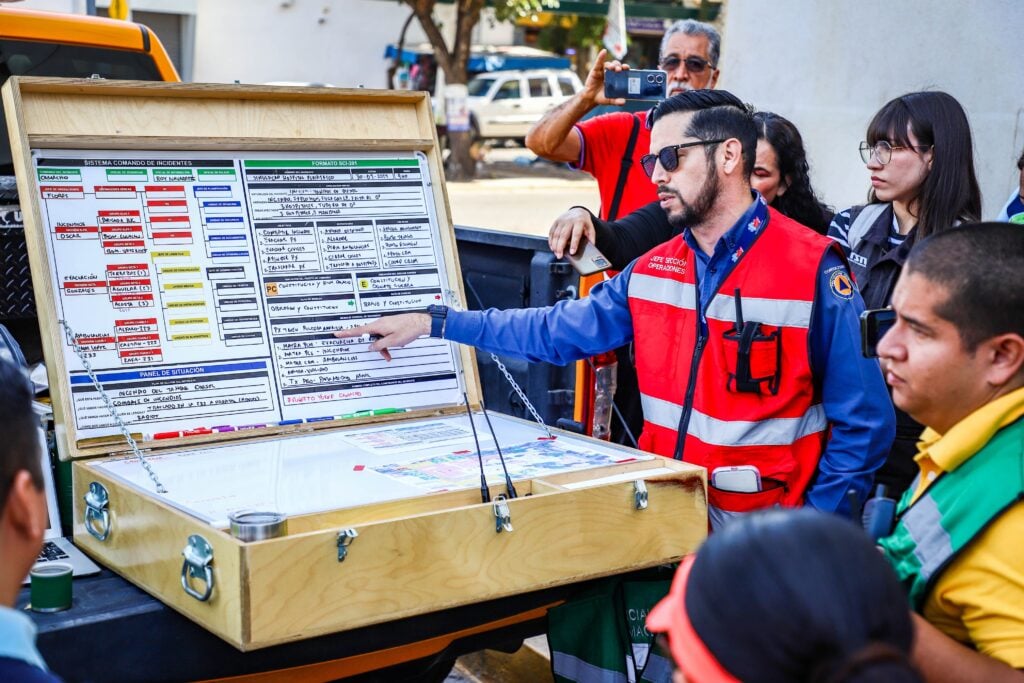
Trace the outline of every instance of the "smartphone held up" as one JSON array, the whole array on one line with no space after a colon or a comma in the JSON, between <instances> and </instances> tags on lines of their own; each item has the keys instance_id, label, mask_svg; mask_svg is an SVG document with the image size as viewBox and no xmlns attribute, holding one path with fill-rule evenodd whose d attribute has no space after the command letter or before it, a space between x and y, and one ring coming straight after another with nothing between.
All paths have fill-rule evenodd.
<instances>
[{"instance_id":1,"label":"smartphone held up","mask_svg":"<svg viewBox=\"0 0 1024 683\"><path fill-rule=\"evenodd\" d=\"M604 92L606 98L613 99L652 100L659 101L665 99L667 90L667 73L659 70L638 70L624 69L620 71L609 70L604 73Z\"/></svg>"}]
</instances>

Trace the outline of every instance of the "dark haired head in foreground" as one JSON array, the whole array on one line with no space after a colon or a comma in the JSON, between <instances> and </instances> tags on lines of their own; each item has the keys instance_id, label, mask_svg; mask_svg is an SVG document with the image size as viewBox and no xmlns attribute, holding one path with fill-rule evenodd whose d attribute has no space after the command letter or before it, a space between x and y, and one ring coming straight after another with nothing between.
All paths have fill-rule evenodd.
<instances>
[{"instance_id":1,"label":"dark haired head in foreground","mask_svg":"<svg viewBox=\"0 0 1024 683\"><path fill-rule=\"evenodd\" d=\"M912 682L920 680L908 660L914 633L905 594L885 560L860 529L841 518L806 509L768 511L741 518L711 536L695 555L682 563L668 596L651 611L646 626L652 632L666 634L673 658L682 671L675 679L701 683L808 681L826 683Z\"/></svg>"}]
</instances>

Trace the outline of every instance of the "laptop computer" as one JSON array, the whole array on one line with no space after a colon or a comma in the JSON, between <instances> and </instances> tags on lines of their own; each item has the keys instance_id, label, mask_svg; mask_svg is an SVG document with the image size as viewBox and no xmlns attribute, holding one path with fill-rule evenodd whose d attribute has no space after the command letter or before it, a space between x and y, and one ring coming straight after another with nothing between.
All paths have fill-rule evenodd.
<instances>
[{"instance_id":1,"label":"laptop computer","mask_svg":"<svg viewBox=\"0 0 1024 683\"><path fill-rule=\"evenodd\" d=\"M50 464L43 429L38 430L40 441L40 457L46 495L48 526L44 535L44 543L35 565L51 562L61 562L71 565L74 577L99 573L100 568L81 551L75 547L69 539L62 536L55 484ZM28 584L30 580L27 575L21 583Z\"/></svg>"}]
</instances>

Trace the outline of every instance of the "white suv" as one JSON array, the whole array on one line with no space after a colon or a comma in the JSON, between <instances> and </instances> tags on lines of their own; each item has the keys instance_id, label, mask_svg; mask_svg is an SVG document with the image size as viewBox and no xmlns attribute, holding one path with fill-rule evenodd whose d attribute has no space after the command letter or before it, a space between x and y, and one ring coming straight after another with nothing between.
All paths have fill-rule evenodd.
<instances>
[{"instance_id":1,"label":"white suv","mask_svg":"<svg viewBox=\"0 0 1024 683\"><path fill-rule=\"evenodd\" d=\"M498 71L479 74L468 82L468 104L471 114L471 124L474 137L484 139L521 139L525 137L530 127L548 111L584 88L576 73L568 69L535 69L518 71Z\"/></svg>"}]
</instances>

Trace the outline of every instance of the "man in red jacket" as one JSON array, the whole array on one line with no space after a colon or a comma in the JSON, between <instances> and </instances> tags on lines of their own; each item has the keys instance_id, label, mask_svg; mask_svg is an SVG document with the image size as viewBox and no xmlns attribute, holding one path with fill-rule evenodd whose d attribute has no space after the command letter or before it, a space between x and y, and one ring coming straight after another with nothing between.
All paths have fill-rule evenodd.
<instances>
[{"instance_id":1,"label":"man in red jacket","mask_svg":"<svg viewBox=\"0 0 1024 683\"><path fill-rule=\"evenodd\" d=\"M601 202L601 219L615 219L657 199L651 184L637 162L648 150L650 134L646 126L646 113L613 112L582 121L583 117L598 105L624 105L625 99L610 100L604 96L604 74L607 69L620 70L624 67L617 61L606 62L606 51L601 50L582 91L548 113L531 128L526 139L526 146L539 156L552 161L566 162L593 175L597 179ZM668 97L689 90L714 88L719 76L720 36L712 25L692 20L681 20L673 24L663 36L658 67L668 72ZM612 209L621 173L626 174L619 204ZM634 125L636 130L632 154L625 156ZM630 164L624 169L624 157Z\"/></svg>"},{"instance_id":2,"label":"man in red jacket","mask_svg":"<svg viewBox=\"0 0 1024 683\"><path fill-rule=\"evenodd\" d=\"M561 364L634 341L644 423L640 447L654 453L704 466L709 472L709 512L716 527L736 514L764 507L806 505L847 515L849 493L863 498L894 437L894 417L877 361L860 355L859 315L864 307L835 243L773 210L748 184L756 146L756 128L749 110L733 95L724 91L700 90L680 94L660 103L653 112L650 151L641 164L656 186L661 207L682 233L638 258L619 274L594 288L588 297L541 309L454 311L435 305L427 312L389 316L336 334L340 337L379 335L370 348L386 355L424 335L470 344L498 354Z\"/></svg>"}]
</instances>

